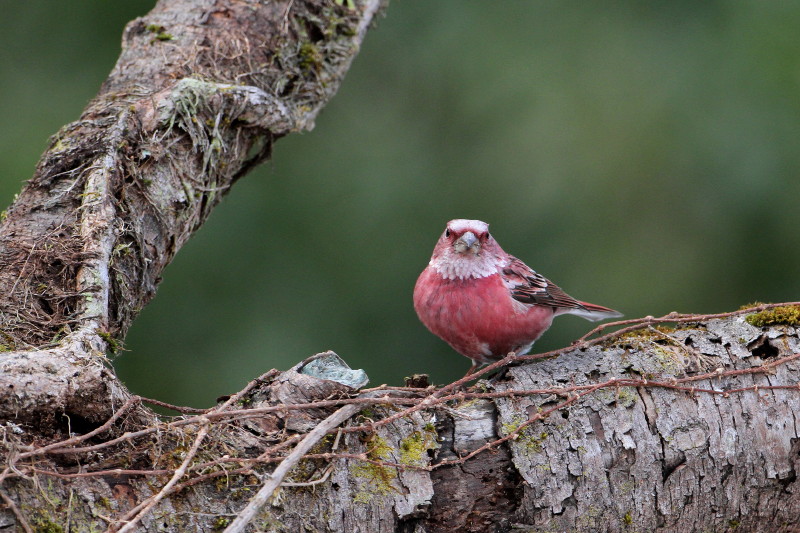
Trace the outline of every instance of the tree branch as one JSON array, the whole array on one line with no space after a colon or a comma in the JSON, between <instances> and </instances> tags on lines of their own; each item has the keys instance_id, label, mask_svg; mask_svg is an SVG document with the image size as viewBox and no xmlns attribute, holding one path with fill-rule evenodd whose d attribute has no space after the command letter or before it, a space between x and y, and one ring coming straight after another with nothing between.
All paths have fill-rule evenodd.
<instances>
[{"instance_id":1,"label":"tree branch","mask_svg":"<svg viewBox=\"0 0 800 533\"><path fill-rule=\"evenodd\" d=\"M161 0L150 13L126 26L119 62L79 120L54 135L34 174L0 224L0 348L5 352L0 363L0 389L14 394L0 394L0 417L56 427L61 412L93 424L106 420L116 406L125 403L130 395L109 373L103 354L116 349L135 316L154 295L162 271L236 180L270 155L274 141L289 133L312 128L316 115L336 91L368 28L383 6L383 0L364 0L344 5L322 0L251 3L196 0ZM137 415L146 418L150 415L140 408Z\"/></svg>"},{"instance_id":2,"label":"tree branch","mask_svg":"<svg viewBox=\"0 0 800 533\"><path fill-rule=\"evenodd\" d=\"M738 530L758 531L766 517L787 521L800 504L794 499L799 437L792 420L800 399L800 340L794 323L800 306L764 305L715 317L694 314L691 326L676 324L676 315L627 321L618 332L583 340L579 345L530 357L538 361L508 368L504 376L466 390L449 385L441 388L381 387L352 396L352 389L325 378L346 376L347 371L321 375L311 371L312 361L339 361L332 353L318 355L283 373L270 372L216 408L86 447L76 437L22 453L7 469L6 481L24 485L24 478L46 475L73 484L122 476L144 503L130 509L143 509L161 495L149 514L138 514L143 530L164 526L158 517L177 504L205 512L180 523L180 529L209 529L209 511L216 517L214 528L224 529L249 506L264 528L272 519L290 529L304 527L322 531L393 531L407 527L419 531L475 531L511 527L589 530L724 529L735 521ZM177 466L163 469L158 460L139 470L97 469L99 458L124 445L143 458L197 436L198 428L208 428L202 447L191 446L189 455L204 458L189 465L183 453ZM70 474L41 466L57 457L80 456L81 471ZM352 410L360 418L337 430L330 417L331 409ZM258 487L261 495L274 495L269 509L243 491ZM686 485L687 478L701 471L703 483ZM287 454L290 445L303 441L306 445ZM293 478L275 492L285 473ZM166 485L149 482L167 475ZM734 490L747 482L746 493ZM259 479L272 479L266 489ZM662 504L678 499L680 506Z\"/></svg>"}]
</instances>

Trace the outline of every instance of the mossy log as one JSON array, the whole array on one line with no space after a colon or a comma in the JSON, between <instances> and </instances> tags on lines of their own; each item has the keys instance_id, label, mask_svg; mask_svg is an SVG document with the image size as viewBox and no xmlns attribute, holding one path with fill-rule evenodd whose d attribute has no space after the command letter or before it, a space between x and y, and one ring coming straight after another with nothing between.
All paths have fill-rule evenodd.
<instances>
[{"instance_id":1,"label":"mossy log","mask_svg":"<svg viewBox=\"0 0 800 533\"><path fill-rule=\"evenodd\" d=\"M800 512L797 481L800 453L796 416L800 403L800 338L794 325L753 326L742 314L673 328L647 327L567 350L557 356L508 368L493 380L482 380L470 389L382 388L359 392L345 379L346 367L320 373L311 363L336 354L320 354L283 373L272 371L216 408L146 426L121 418L89 441L61 444L37 454L29 429L6 435L17 450L32 449L27 458L12 460L18 475L7 472L3 490L36 531L53 526L77 531L121 527L137 508L156 497L187 458L191 463L174 488L137 522L136 531L222 531L232 523L299 439L343 404L354 408L346 423L315 442L258 512L246 531L414 532L551 531L765 531L795 531L795 518ZM0 525L13 525L17 519L9 509L0 514Z\"/></svg>"}]
</instances>

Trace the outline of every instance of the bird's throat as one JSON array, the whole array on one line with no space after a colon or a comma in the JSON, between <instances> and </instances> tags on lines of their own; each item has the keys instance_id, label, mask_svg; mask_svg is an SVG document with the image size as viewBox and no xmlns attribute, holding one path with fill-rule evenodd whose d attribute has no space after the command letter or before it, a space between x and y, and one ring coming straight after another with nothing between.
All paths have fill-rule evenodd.
<instances>
[{"instance_id":1,"label":"bird's throat","mask_svg":"<svg viewBox=\"0 0 800 533\"><path fill-rule=\"evenodd\" d=\"M444 279L452 280L456 279L483 278L498 273L499 269L503 267L503 261L497 257L487 253L477 254L467 253L461 254L453 252L437 257L431 259L430 264Z\"/></svg>"}]
</instances>

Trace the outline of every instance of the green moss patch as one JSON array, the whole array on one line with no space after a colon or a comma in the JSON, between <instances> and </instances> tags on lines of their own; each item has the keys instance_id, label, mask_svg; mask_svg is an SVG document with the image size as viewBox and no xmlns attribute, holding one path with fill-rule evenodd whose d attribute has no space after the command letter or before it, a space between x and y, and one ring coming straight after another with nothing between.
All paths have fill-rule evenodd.
<instances>
[{"instance_id":1,"label":"green moss patch","mask_svg":"<svg viewBox=\"0 0 800 533\"><path fill-rule=\"evenodd\" d=\"M400 463L405 465L426 466L429 460L427 451L439 447L436 437L437 435L435 429L431 431L426 428L423 432L415 431L400 442Z\"/></svg>"},{"instance_id":2,"label":"green moss patch","mask_svg":"<svg viewBox=\"0 0 800 533\"><path fill-rule=\"evenodd\" d=\"M366 462L350 466L351 473L362 481L361 488L354 497L354 502L366 504L371 503L376 496L384 496L397 489L392 484L398 475L395 468L381 465L370 462ZM371 461L384 461L391 458L392 448L384 438L373 434L365 443L368 447L367 456Z\"/></svg>"},{"instance_id":3,"label":"green moss patch","mask_svg":"<svg viewBox=\"0 0 800 533\"><path fill-rule=\"evenodd\" d=\"M538 434L532 431L530 426L527 426L512 439L526 448L529 452L536 453L540 453L543 451L542 444L550 435L546 432L542 432ZM515 416L509 422L501 424L501 435L506 436L518 430L528 420L521 416Z\"/></svg>"},{"instance_id":4,"label":"green moss patch","mask_svg":"<svg viewBox=\"0 0 800 533\"><path fill-rule=\"evenodd\" d=\"M765 327L777 325L787 325L796 326L800 325L800 306L781 306L745 316L747 323L757 327Z\"/></svg>"}]
</instances>

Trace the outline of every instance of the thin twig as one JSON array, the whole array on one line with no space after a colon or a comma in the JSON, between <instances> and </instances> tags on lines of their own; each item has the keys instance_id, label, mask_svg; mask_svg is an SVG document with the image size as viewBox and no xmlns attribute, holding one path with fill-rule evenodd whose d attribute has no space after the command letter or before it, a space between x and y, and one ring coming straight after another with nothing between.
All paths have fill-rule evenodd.
<instances>
[{"instance_id":1,"label":"thin twig","mask_svg":"<svg viewBox=\"0 0 800 533\"><path fill-rule=\"evenodd\" d=\"M4 491L0 490L0 499L2 499L5 504L12 512L15 516L18 522L19 526L23 529L25 533L34 533L34 531L29 524L19 509L16 505Z\"/></svg>"},{"instance_id":2,"label":"thin twig","mask_svg":"<svg viewBox=\"0 0 800 533\"><path fill-rule=\"evenodd\" d=\"M155 495L142 502L123 517L121 521L127 521L126 525L120 529L119 533L131 532L142 517L165 497L172 492L172 488L184 475L199 449L208 432L210 421L204 414L199 417L202 424L193 444L186 457L167 484ZM274 369L251 381L246 387L235 394L218 407L213 408L211 412L222 412L237 401L258 384L276 375L278 371Z\"/></svg>"},{"instance_id":3,"label":"thin twig","mask_svg":"<svg viewBox=\"0 0 800 533\"><path fill-rule=\"evenodd\" d=\"M280 486L283 487L303 487L314 486L325 482L333 471L333 464L329 464L325 469L322 475L317 479L311 481L303 482L282 482Z\"/></svg>"},{"instance_id":4,"label":"thin twig","mask_svg":"<svg viewBox=\"0 0 800 533\"><path fill-rule=\"evenodd\" d=\"M250 522L267 502L273 493L280 485L287 474L311 448L331 430L337 427L361 409L358 405L346 405L335 412L316 426L276 468L271 475L269 480L263 485L256 495L238 515L236 519L225 529L223 533L242 533Z\"/></svg>"},{"instance_id":5,"label":"thin twig","mask_svg":"<svg viewBox=\"0 0 800 533\"><path fill-rule=\"evenodd\" d=\"M446 393L459 388L469 382L484 374L496 369L500 368L512 362L517 360L518 357L513 351L504 358L441 388L433 392L420 402L413 406L381 420L362 426L348 428L344 428L343 431L351 432L368 430L373 431L378 428L391 423L398 419L405 417L417 411L442 403L442 398ZM387 403L391 403L391 399L388 395L383 397Z\"/></svg>"},{"instance_id":6,"label":"thin twig","mask_svg":"<svg viewBox=\"0 0 800 533\"><path fill-rule=\"evenodd\" d=\"M75 448L63 448L60 443L53 443L57 448L48 450L49 454L83 454L112 446L116 444L169 429L198 424L199 419L203 418L213 422L224 419L233 419L242 420L248 418L260 418L263 414L326 407L337 407L350 404L369 406L384 403L401 404L414 404L424 401L420 398L394 398L389 396L381 398L356 398L333 400L323 400L301 404L279 405L250 409L228 410L224 412L211 411L204 415L194 416L150 427L134 432L128 432L119 437L94 445Z\"/></svg>"},{"instance_id":7,"label":"thin twig","mask_svg":"<svg viewBox=\"0 0 800 533\"><path fill-rule=\"evenodd\" d=\"M196 408L176 405L165 402L159 400L138 396L141 402L144 403L161 407L175 411L181 413L192 413L201 414L207 412L209 408Z\"/></svg>"},{"instance_id":8,"label":"thin twig","mask_svg":"<svg viewBox=\"0 0 800 533\"><path fill-rule=\"evenodd\" d=\"M218 418L235 417L239 414L251 413L256 410L246 410L228 411L229 415L225 415L223 411L238 400L258 384L274 377L280 372L274 369L253 380L243 389L232 396L222 405L203 411L206 415L200 415L146 428L139 431L126 433L119 437L95 445L77 448L69 448L69 440L51 444L48 448L48 452L54 454L81 454L102 449L121 442L127 441L171 428L187 425L196 425L201 419L212 421ZM264 408L261 412L280 410L272 408Z\"/></svg>"},{"instance_id":9,"label":"thin twig","mask_svg":"<svg viewBox=\"0 0 800 533\"><path fill-rule=\"evenodd\" d=\"M460 459L443 461L432 467L437 468L444 466L464 463L468 460L482 452L497 446L509 440L514 439L527 427L537 421L545 418L554 412L574 403L579 399L600 389L612 385L603 383L595 386L583 392L568 397L568 399L561 402L555 406L537 413L503 437L487 443L474 450L468 454L458 458Z\"/></svg>"},{"instance_id":10,"label":"thin twig","mask_svg":"<svg viewBox=\"0 0 800 533\"><path fill-rule=\"evenodd\" d=\"M655 318L651 316L635 319L604 323L598 326L577 340L574 344L578 344L609 328L620 326L640 326L652 325L667 322L673 322L680 323L704 321L715 319L727 318L744 314L751 314L760 312L778 307L793 306L799 306L800 302L785 302L783 303L763 304L730 312L703 315L672 312L659 318ZM639 327L631 327L631 329L626 327L624 332L640 329ZM610 335L623 333L623 330L617 330Z\"/></svg>"},{"instance_id":11,"label":"thin twig","mask_svg":"<svg viewBox=\"0 0 800 533\"><path fill-rule=\"evenodd\" d=\"M38 455L46 454L54 449L83 442L93 437L106 431L125 413L138 403L138 397L131 397L103 424L97 428L86 434L69 438L65 440L37 448L33 450L21 453L9 458L8 465L6 469L0 474L0 486L11 470L13 470L15 463L22 459Z\"/></svg>"},{"instance_id":12,"label":"thin twig","mask_svg":"<svg viewBox=\"0 0 800 533\"><path fill-rule=\"evenodd\" d=\"M242 390L231 396L228 400L218 407L210 409L209 414L226 410L231 405L238 401L247 393L258 385L266 382L281 373L276 369L272 369L257 378L249 382Z\"/></svg>"},{"instance_id":13,"label":"thin twig","mask_svg":"<svg viewBox=\"0 0 800 533\"><path fill-rule=\"evenodd\" d=\"M25 472L64 479L80 478L101 477L112 476L116 477L121 476L154 476L169 475L174 473L175 469L158 469L146 470L124 469L114 469L91 471L64 473L32 467L28 467Z\"/></svg>"},{"instance_id":14,"label":"thin twig","mask_svg":"<svg viewBox=\"0 0 800 533\"><path fill-rule=\"evenodd\" d=\"M197 453L202 442L205 438L208 432L208 422L200 428L193 444L182 463L169 481L158 493L144 501L129 511L121 520L127 522L124 527L118 530L121 533L128 533L134 530L141 519L156 505L166 496L169 494L171 489L185 473L189 465ZM109 530L114 531L113 526Z\"/></svg>"},{"instance_id":15,"label":"thin twig","mask_svg":"<svg viewBox=\"0 0 800 533\"><path fill-rule=\"evenodd\" d=\"M104 423L95 429L83 435L73 437L61 442L44 446L36 450L37 454L45 453L57 447L64 447L83 442L91 438L108 430L122 415L126 413L132 408L139 403L139 397L131 397ZM19 458L25 458L29 454L21 454ZM30 455L34 453L32 451Z\"/></svg>"}]
</instances>

